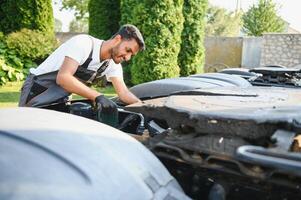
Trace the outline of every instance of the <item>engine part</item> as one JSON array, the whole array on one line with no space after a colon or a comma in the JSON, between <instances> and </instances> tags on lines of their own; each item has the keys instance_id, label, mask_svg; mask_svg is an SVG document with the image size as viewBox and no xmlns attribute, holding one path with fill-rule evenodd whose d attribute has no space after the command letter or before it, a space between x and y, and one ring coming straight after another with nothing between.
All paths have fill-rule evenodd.
<instances>
[{"instance_id":1,"label":"engine part","mask_svg":"<svg viewBox=\"0 0 301 200\"><path fill-rule=\"evenodd\" d=\"M70 113L73 114L84 117L91 119L94 119L94 114L92 108L92 106L90 104L81 102L75 102L70 105Z\"/></svg>"}]
</instances>

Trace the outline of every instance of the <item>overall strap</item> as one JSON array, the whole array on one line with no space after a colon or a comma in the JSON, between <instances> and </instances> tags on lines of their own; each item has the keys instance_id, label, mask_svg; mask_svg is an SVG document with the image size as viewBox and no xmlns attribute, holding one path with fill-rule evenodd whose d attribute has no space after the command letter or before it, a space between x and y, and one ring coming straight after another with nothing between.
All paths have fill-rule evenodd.
<instances>
[{"instance_id":1,"label":"overall strap","mask_svg":"<svg viewBox=\"0 0 301 200\"><path fill-rule=\"evenodd\" d=\"M87 83L92 84L92 83L95 79L99 79L101 76L101 75L106 69L109 65L109 61L104 61L102 65L98 68L98 70L94 72L87 82Z\"/></svg>"},{"instance_id":2,"label":"overall strap","mask_svg":"<svg viewBox=\"0 0 301 200\"><path fill-rule=\"evenodd\" d=\"M81 65L78 67L81 67L87 69L88 67L88 66L92 60L93 51L94 47L94 43L92 37L90 37L90 38L92 42L92 47L89 55L85 62Z\"/></svg>"},{"instance_id":3,"label":"overall strap","mask_svg":"<svg viewBox=\"0 0 301 200\"><path fill-rule=\"evenodd\" d=\"M89 70L88 67L91 61L92 61L92 57L94 45L92 38L91 37L92 43L92 48L89 56L85 62L81 65L79 66L78 67L74 75L76 77L87 84L92 84L96 77L101 76L102 73L106 70L109 65L109 60L103 61L103 62L99 68L95 71L93 70Z\"/></svg>"}]
</instances>

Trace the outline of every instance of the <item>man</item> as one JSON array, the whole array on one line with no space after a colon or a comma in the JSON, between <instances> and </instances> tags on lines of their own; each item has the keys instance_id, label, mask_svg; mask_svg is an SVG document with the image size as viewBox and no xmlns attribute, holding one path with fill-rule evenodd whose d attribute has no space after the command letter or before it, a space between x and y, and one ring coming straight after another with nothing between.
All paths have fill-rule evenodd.
<instances>
[{"instance_id":1,"label":"man","mask_svg":"<svg viewBox=\"0 0 301 200\"><path fill-rule=\"evenodd\" d=\"M111 109L116 109L115 103L105 97L99 92L88 87L95 79L104 76L112 83L116 92L121 100L128 104L141 101L128 90L123 80L123 76L121 62L130 60L132 56L145 49L143 37L137 27L128 24L121 27L117 33L110 39L105 41L97 39L88 35L79 35L75 36L63 44L58 48L42 63L35 69L30 69L30 74L27 78L22 88L19 106L23 106L38 107L52 103L65 102L71 93L77 94L93 101L108 112Z\"/></svg>"}]
</instances>

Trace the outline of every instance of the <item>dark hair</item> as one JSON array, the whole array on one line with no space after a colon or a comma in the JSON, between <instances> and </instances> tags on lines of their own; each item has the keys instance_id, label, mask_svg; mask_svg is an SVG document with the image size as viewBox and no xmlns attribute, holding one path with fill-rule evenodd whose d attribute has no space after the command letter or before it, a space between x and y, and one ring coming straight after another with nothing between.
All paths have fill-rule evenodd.
<instances>
[{"instance_id":1,"label":"dark hair","mask_svg":"<svg viewBox=\"0 0 301 200\"><path fill-rule=\"evenodd\" d=\"M139 46L140 51L145 50L145 45L143 37L141 33L137 27L133 25L129 24L126 24L122 26L121 27L117 33L113 35L113 39L116 35L120 35L122 38L123 39L128 40L135 39L137 42Z\"/></svg>"}]
</instances>

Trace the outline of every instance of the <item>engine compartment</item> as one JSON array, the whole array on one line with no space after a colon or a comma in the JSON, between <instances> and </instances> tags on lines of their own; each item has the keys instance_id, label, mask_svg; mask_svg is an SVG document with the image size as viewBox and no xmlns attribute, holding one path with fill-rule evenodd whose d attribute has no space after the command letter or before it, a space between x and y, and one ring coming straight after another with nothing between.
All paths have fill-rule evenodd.
<instances>
[{"instance_id":1,"label":"engine compartment","mask_svg":"<svg viewBox=\"0 0 301 200\"><path fill-rule=\"evenodd\" d=\"M259 87L253 84L252 79L247 78L250 84L246 83L245 77L227 74L223 75L217 74L206 74L199 77L181 78L161 80L142 84L131 88L132 92L142 99L144 103L125 106L117 98L113 99L118 105L118 124L114 127L133 136L141 142L156 155L180 184L187 195L194 199L226 199L301 199L301 145L297 139L301 132L301 99L299 87L273 87L269 84L265 85L270 87ZM62 104L50 105L43 107L45 108L74 114L102 122L90 101L86 100L78 100ZM277 73L283 75L288 71Z\"/></svg>"}]
</instances>

